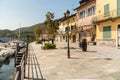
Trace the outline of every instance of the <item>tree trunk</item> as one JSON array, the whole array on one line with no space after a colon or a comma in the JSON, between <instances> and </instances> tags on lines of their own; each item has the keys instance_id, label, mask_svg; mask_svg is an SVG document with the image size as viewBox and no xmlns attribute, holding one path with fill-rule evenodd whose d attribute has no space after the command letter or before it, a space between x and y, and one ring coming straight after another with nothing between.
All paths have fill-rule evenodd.
<instances>
[{"instance_id":1,"label":"tree trunk","mask_svg":"<svg viewBox=\"0 0 120 80\"><path fill-rule=\"evenodd\" d=\"M54 44L54 39L52 39L52 44Z\"/></svg>"}]
</instances>

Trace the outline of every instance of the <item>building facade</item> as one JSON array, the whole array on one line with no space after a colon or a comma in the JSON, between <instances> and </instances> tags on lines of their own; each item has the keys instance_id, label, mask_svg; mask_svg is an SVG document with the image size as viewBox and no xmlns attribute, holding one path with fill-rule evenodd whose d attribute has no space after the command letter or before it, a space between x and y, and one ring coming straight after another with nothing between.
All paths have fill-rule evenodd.
<instances>
[{"instance_id":1,"label":"building facade","mask_svg":"<svg viewBox=\"0 0 120 80\"><path fill-rule=\"evenodd\" d=\"M79 31L79 40L81 41L83 39L87 39L88 42L91 41L92 37L93 39L93 36L95 41L96 31L96 27L93 23L92 25L92 19L95 15L96 5L96 0L82 0L78 3L80 3L80 6L76 7L78 8L75 8L77 16L77 20L76 25L78 27Z\"/></svg>"},{"instance_id":2,"label":"building facade","mask_svg":"<svg viewBox=\"0 0 120 80\"><path fill-rule=\"evenodd\" d=\"M96 26L96 40L98 45L105 45L112 46L116 46L116 47L120 45L120 7L119 3L120 5L120 0L96 0L96 6L97 4L96 9L96 16L93 18L93 22Z\"/></svg>"},{"instance_id":3,"label":"building facade","mask_svg":"<svg viewBox=\"0 0 120 80\"><path fill-rule=\"evenodd\" d=\"M58 33L56 37L56 41L59 42L61 42L65 40L63 36L65 33L65 29L63 25L62 26L62 21L61 20L65 17L63 17L59 19L59 28Z\"/></svg>"},{"instance_id":4,"label":"building facade","mask_svg":"<svg viewBox=\"0 0 120 80\"><path fill-rule=\"evenodd\" d=\"M64 12L64 16L65 17L61 18L60 22L59 31L59 41L67 42L67 32L69 29L69 36L70 42L77 42L78 38L77 35L76 22L76 14L70 14L70 13L68 10L65 14ZM68 27L69 27L69 28L68 29Z\"/></svg>"}]
</instances>

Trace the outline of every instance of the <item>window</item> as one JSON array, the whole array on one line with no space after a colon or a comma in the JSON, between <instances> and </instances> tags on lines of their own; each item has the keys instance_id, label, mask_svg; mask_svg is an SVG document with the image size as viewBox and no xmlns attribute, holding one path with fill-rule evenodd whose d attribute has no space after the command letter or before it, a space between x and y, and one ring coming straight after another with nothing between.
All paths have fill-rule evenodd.
<instances>
[{"instance_id":1,"label":"window","mask_svg":"<svg viewBox=\"0 0 120 80\"><path fill-rule=\"evenodd\" d=\"M72 18L72 22L75 22L75 20L76 19Z\"/></svg>"},{"instance_id":2,"label":"window","mask_svg":"<svg viewBox=\"0 0 120 80\"><path fill-rule=\"evenodd\" d=\"M75 30L76 28L76 26L74 24L72 27L71 25L71 30Z\"/></svg>"},{"instance_id":3,"label":"window","mask_svg":"<svg viewBox=\"0 0 120 80\"><path fill-rule=\"evenodd\" d=\"M68 30L68 27L65 27L65 32L69 31Z\"/></svg>"},{"instance_id":4,"label":"window","mask_svg":"<svg viewBox=\"0 0 120 80\"><path fill-rule=\"evenodd\" d=\"M71 26L71 30L75 29L74 28L74 26Z\"/></svg>"},{"instance_id":5,"label":"window","mask_svg":"<svg viewBox=\"0 0 120 80\"><path fill-rule=\"evenodd\" d=\"M110 39L111 37L111 26L107 26L103 27L103 39Z\"/></svg>"},{"instance_id":6,"label":"window","mask_svg":"<svg viewBox=\"0 0 120 80\"><path fill-rule=\"evenodd\" d=\"M109 16L109 4L105 4L107 5L104 5L104 16Z\"/></svg>"},{"instance_id":7,"label":"window","mask_svg":"<svg viewBox=\"0 0 120 80\"><path fill-rule=\"evenodd\" d=\"M88 16L94 15L95 13L95 6L93 6L89 8L88 11Z\"/></svg>"},{"instance_id":8,"label":"window","mask_svg":"<svg viewBox=\"0 0 120 80\"><path fill-rule=\"evenodd\" d=\"M79 17L80 19L85 17L85 11L84 9L81 13L80 11L80 16Z\"/></svg>"},{"instance_id":9,"label":"window","mask_svg":"<svg viewBox=\"0 0 120 80\"><path fill-rule=\"evenodd\" d=\"M65 27L65 32L66 32L70 31L70 27Z\"/></svg>"}]
</instances>

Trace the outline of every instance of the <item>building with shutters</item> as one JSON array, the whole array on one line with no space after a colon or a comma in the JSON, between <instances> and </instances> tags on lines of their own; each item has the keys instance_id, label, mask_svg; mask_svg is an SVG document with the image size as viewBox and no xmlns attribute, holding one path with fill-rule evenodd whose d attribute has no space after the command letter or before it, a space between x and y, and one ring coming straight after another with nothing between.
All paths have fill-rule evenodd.
<instances>
[{"instance_id":1,"label":"building with shutters","mask_svg":"<svg viewBox=\"0 0 120 80\"><path fill-rule=\"evenodd\" d=\"M79 42L83 41L81 40L83 39L87 39L87 42L91 41L94 37L94 40L92 41L95 41L96 31L96 27L92 22L92 18L95 17L96 5L96 0L80 0L80 3L79 1L80 5L76 8L75 9L77 16L77 20L76 25L79 29Z\"/></svg>"},{"instance_id":2,"label":"building with shutters","mask_svg":"<svg viewBox=\"0 0 120 80\"><path fill-rule=\"evenodd\" d=\"M118 47L116 46L120 46L120 0L96 0L96 15L93 19L93 21L92 21L95 26L96 24L96 40L98 45L103 45L114 46Z\"/></svg>"},{"instance_id":3,"label":"building with shutters","mask_svg":"<svg viewBox=\"0 0 120 80\"><path fill-rule=\"evenodd\" d=\"M70 12L68 9L66 13L64 13L64 17L61 18L59 22L60 22L59 27L59 32L58 30L59 34L57 38L57 41L62 41L60 42L64 41L62 42L67 42L67 31L69 30L69 36L70 42L77 42L78 41L78 37L76 25L76 14L70 14ZM69 29L68 28L69 26Z\"/></svg>"}]
</instances>

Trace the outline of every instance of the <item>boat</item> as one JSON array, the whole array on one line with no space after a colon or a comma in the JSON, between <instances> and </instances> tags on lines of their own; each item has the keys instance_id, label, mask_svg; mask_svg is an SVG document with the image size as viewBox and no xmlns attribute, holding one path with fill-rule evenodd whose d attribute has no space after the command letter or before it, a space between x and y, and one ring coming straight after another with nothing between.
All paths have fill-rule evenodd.
<instances>
[{"instance_id":1,"label":"boat","mask_svg":"<svg viewBox=\"0 0 120 80\"><path fill-rule=\"evenodd\" d=\"M15 49L5 48L0 48L0 62L4 61L5 60L11 56L15 54Z\"/></svg>"}]
</instances>

